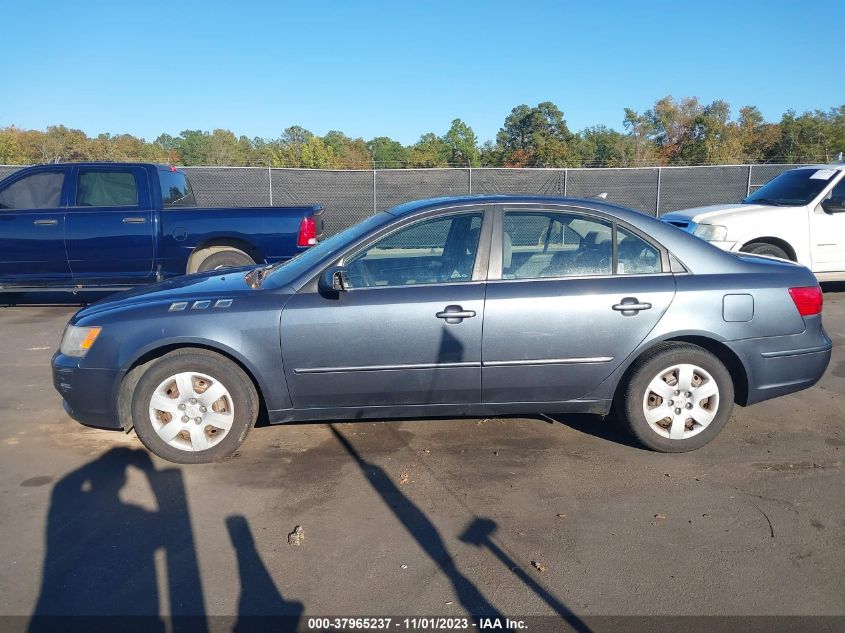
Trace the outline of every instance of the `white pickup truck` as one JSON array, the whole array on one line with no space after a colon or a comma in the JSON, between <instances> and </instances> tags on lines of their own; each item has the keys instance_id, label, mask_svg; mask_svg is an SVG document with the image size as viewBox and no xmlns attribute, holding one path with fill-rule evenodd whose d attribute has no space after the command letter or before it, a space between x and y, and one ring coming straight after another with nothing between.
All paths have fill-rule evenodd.
<instances>
[{"instance_id":1,"label":"white pickup truck","mask_svg":"<svg viewBox=\"0 0 845 633\"><path fill-rule=\"evenodd\" d=\"M701 207L666 213L659 219L691 233L725 250L746 252L792 260L809 267L820 281L845 281L845 163L829 165L806 166L784 172L737 204L726 204Z\"/></svg>"}]
</instances>

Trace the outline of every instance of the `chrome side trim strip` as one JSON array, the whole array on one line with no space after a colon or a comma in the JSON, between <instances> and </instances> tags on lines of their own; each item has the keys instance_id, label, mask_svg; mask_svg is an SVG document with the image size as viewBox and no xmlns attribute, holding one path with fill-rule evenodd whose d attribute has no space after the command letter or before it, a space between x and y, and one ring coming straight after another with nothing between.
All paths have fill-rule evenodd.
<instances>
[{"instance_id":1,"label":"chrome side trim strip","mask_svg":"<svg viewBox=\"0 0 845 633\"><path fill-rule=\"evenodd\" d=\"M415 370L424 369L495 367L570 364L603 363L612 361L614 357L575 357L577 358L545 359L502 361L466 362L381 365L299 368L294 369L295 375L345 372L370 371Z\"/></svg>"},{"instance_id":2,"label":"chrome side trim strip","mask_svg":"<svg viewBox=\"0 0 845 633\"><path fill-rule=\"evenodd\" d=\"M829 351L833 348L831 344L824 345L815 347L776 351L762 352L759 354L764 358L776 358L825 352Z\"/></svg>"},{"instance_id":3,"label":"chrome side trim strip","mask_svg":"<svg viewBox=\"0 0 845 633\"><path fill-rule=\"evenodd\" d=\"M484 361L482 366L487 367L519 366L540 365L567 364L604 363L612 361L614 357L578 357L574 358L544 359L501 361Z\"/></svg>"},{"instance_id":4,"label":"chrome side trim strip","mask_svg":"<svg viewBox=\"0 0 845 633\"><path fill-rule=\"evenodd\" d=\"M378 371L430 369L453 368L481 368L481 362L455 362L453 363L431 363L409 364L356 366L334 367L302 368L293 369L295 374L312 374L346 372Z\"/></svg>"}]
</instances>

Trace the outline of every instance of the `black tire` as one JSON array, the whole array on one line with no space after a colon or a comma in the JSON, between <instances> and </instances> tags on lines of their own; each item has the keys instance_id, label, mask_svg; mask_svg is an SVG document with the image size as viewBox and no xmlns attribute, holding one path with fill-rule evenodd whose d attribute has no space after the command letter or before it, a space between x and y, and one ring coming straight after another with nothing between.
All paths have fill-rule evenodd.
<instances>
[{"instance_id":1,"label":"black tire","mask_svg":"<svg viewBox=\"0 0 845 633\"><path fill-rule=\"evenodd\" d=\"M742 247L740 251L747 253L782 258L780 259L792 260L786 251L778 246L769 243L761 242L752 242Z\"/></svg>"},{"instance_id":2,"label":"black tire","mask_svg":"<svg viewBox=\"0 0 845 633\"><path fill-rule=\"evenodd\" d=\"M203 260L198 267L198 272L203 272L229 268L234 268L255 265L256 262L248 255L242 251L234 249L226 249L212 254Z\"/></svg>"},{"instance_id":3,"label":"black tire","mask_svg":"<svg viewBox=\"0 0 845 633\"><path fill-rule=\"evenodd\" d=\"M665 343L657 346L647 352L633 364L617 409L621 419L635 439L645 447L658 452L685 452L697 449L712 441L729 422L734 402L734 385L730 373L722 362L712 353L695 345L684 343ZM692 364L702 369L710 375L718 387L718 406L712 421L695 435L679 439L664 437L647 422L644 409L649 383L660 373L677 364Z\"/></svg>"},{"instance_id":4,"label":"black tire","mask_svg":"<svg viewBox=\"0 0 845 633\"><path fill-rule=\"evenodd\" d=\"M257 392L251 380L237 364L225 357L210 351L195 348L174 351L145 366L134 390L130 381L126 381L123 388L132 389L131 402L131 421L140 440L151 452L168 461L183 464L208 463L222 460L232 455L241 445L254 425L259 411L259 401ZM219 441L208 449L192 451L175 447L164 440L156 431L150 418L149 406L155 390L164 380L181 372L194 372L208 376L224 385L231 397L234 410L231 427Z\"/></svg>"}]
</instances>

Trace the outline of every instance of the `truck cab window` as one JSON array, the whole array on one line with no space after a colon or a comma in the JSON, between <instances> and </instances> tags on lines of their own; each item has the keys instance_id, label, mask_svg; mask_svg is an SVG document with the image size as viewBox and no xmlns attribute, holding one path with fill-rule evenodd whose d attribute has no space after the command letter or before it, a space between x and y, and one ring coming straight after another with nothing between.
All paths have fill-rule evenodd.
<instances>
[{"instance_id":1,"label":"truck cab window","mask_svg":"<svg viewBox=\"0 0 845 633\"><path fill-rule=\"evenodd\" d=\"M92 170L90 171L80 171L76 196L77 206L103 207L124 206L138 206L138 190L135 175L127 171L114 171Z\"/></svg>"},{"instance_id":2,"label":"truck cab window","mask_svg":"<svg viewBox=\"0 0 845 633\"><path fill-rule=\"evenodd\" d=\"M46 172L33 174L15 181L0 192L0 209L45 209L56 208L60 207L61 192L65 175L61 172Z\"/></svg>"},{"instance_id":3,"label":"truck cab window","mask_svg":"<svg viewBox=\"0 0 845 633\"><path fill-rule=\"evenodd\" d=\"M163 207L189 207L196 206L195 197L190 184L185 174L177 171L163 170L159 170L159 175Z\"/></svg>"}]
</instances>

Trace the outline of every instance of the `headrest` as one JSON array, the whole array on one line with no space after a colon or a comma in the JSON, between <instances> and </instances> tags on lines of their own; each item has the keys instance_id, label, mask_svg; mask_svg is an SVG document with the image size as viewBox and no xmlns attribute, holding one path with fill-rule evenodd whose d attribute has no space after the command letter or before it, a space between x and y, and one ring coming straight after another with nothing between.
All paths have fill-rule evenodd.
<instances>
[{"instance_id":1,"label":"headrest","mask_svg":"<svg viewBox=\"0 0 845 633\"><path fill-rule=\"evenodd\" d=\"M610 240L610 235L603 232L601 233L595 231L590 231L584 236L583 245L589 248L596 248L601 245Z\"/></svg>"},{"instance_id":2,"label":"headrest","mask_svg":"<svg viewBox=\"0 0 845 633\"><path fill-rule=\"evenodd\" d=\"M511 236L506 231L503 235L502 260L502 266L503 270L507 269L511 267L513 250L513 244Z\"/></svg>"}]
</instances>

